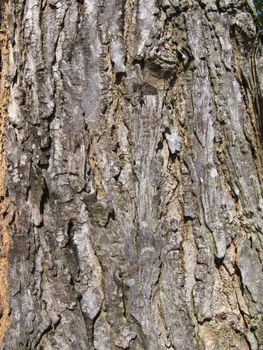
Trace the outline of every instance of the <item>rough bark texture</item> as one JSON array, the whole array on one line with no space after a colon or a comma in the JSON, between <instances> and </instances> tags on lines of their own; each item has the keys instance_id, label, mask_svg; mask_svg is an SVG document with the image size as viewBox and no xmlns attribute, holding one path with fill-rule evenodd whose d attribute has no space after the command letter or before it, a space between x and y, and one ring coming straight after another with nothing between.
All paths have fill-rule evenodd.
<instances>
[{"instance_id":1,"label":"rough bark texture","mask_svg":"<svg viewBox=\"0 0 263 350\"><path fill-rule=\"evenodd\" d=\"M10 239L8 230L7 209L9 206L8 196L5 195L6 193L4 186L4 182L6 170L5 152L4 148L5 142L5 129L7 117L8 93L8 89L6 85L6 75L8 71L8 52L7 41L8 43L7 29L8 19L7 14L2 3L0 3L0 102L0 176L0 344L1 344L7 328L9 325L9 312L8 299L7 280L8 258Z\"/></svg>"},{"instance_id":2,"label":"rough bark texture","mask_svg":"<svg viewBox=\"0 0 263 350\"><path fill-rule=\"evenodd\" d=\"M6 290L1 295L4 313L0 323L5 335L2 345L3 350L42 349L94 349L98 350L123 349L139 350L192 349L263 349L263 252L262 181L260 95L255 66L258 38L252 0L18 0L2 5L2 16L9 12L8 71L1 93L10 93L6 131L6 152L7 170L4 203L10 203L1 222L8 220L10 237L9 270L6 260L0 276L4 282L8 276L10 320L8 320Z\"/></svg>"}]
</instances>

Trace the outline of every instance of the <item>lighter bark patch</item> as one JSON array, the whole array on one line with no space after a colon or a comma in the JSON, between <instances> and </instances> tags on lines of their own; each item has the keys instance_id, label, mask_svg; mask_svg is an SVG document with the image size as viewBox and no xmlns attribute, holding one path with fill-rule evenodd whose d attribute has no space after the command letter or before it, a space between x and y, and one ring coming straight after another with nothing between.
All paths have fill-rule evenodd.
<instances>
[{"instance_id":1,"label":"lighter bark patch","mask_svg":"<svg viewBox=\"0 0 263 350\"><path fill-rule=\"evenodd\" d=\"M1 62L2 63L0 81L0 158L0 196L1 200L0 205L0 229L1 235L0 239L1 243L0 248L0 344L1 344L8 328L10 323L9 316L8 290L7 283L8 259L8 255L10 243L7 220L5 218L9 202L5 195L4 182L6 167L4 144L5 144L5 138L4 131L7 118L8 90L5 86L5 76L8 70L8 61L7 57L8 53L7 44L7 36L6 31L8 18L6 10L1 17L1 22L2 22L0 34Z\"/></svg>"}]
</instances>

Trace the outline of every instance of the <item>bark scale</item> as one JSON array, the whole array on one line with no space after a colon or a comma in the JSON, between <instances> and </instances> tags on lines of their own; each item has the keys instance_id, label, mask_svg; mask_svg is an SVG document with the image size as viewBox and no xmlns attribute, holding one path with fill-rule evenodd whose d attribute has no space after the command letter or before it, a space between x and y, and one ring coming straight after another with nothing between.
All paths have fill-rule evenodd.
<instances>
[{"instance_id":1,"label":"bark scale","mask_svg":"<svg viewBox=\"0 0 263 350\"><path fill-rule=\"evenodd\" d=\"M141 350L178 349L263 349L263 292L262 249L263 217L260 94L255 65L258 43L258 33L252 1L212 0L106 0L20 0L5 4L9 12L8 73L6 84L10 92L5 146L7 164L5 194L9 200L8 216L10 241L8 279L10 319L2 345L5 350L30 349L94 349L98 350L121 349Z\"/></svg>"}]
</instances>

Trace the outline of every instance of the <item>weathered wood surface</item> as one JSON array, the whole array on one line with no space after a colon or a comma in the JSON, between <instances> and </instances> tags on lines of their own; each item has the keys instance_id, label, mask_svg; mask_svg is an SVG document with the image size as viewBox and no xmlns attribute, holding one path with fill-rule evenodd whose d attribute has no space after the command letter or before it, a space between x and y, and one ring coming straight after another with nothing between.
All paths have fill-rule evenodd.
<instances>
[{"instance_id":1,"label":"weathered wood surface","mask_svg":"<svg viewBox=\"0 0 263 350\"><path fill-rule=\"evenodd\" d=\"M238 0L106 0L19 0L4 4L9 15L8 70L5 83L9 90L8 121L6 125L6 196L9 203L8 216L10 240L8 279L10 316L2 346L4 350L32 349L95 350L126 349L136 350L195 349L263 349L263 277L262 164L260 98L255 66L258 38L252 1Z\"/></svg>"}]
</instances>

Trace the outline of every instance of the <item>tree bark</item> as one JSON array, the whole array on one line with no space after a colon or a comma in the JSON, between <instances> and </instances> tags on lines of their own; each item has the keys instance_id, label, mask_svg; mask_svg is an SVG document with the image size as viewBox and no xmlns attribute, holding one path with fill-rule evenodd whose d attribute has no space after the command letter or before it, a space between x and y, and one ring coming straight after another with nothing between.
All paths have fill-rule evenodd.
<instances>
[{"instance_id":1,"label":"tree bark","mask_svg":"<svg viewBox=\"0 0 263 350\"><path fill-rule=\"evenodd\" d=\"M3 28L1 90L2 101L1 124L6 136L1 138L2 200L1 301L2 311L0 333L3 350L93 349L100 350L129 349L133 350L198 349L263 349L263 262L262 134L262 102L256 69L258 36L252 0L106 0L18 0L2 3L1 14Z\"/></svg>"}]
</instances>

